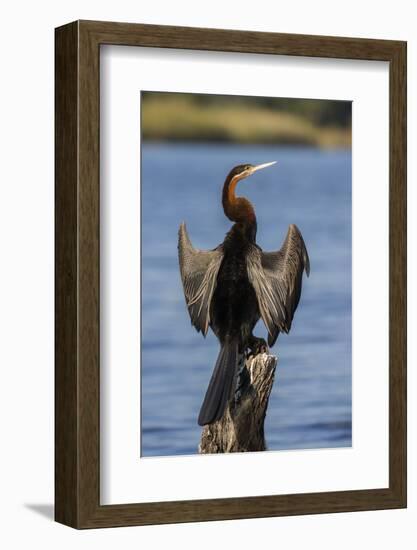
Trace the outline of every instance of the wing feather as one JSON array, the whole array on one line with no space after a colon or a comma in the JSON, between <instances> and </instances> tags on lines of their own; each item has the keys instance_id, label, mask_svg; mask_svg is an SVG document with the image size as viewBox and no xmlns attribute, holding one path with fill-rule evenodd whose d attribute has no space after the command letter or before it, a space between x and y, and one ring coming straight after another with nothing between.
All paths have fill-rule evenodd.
<instances>
[{"instance_id":1,"label":"wing feather","mask_svg":"<svg viewBox=\"0 0 417 550\"><path fill-rule=\"evenodd\" d=\"M210 321L210 307L211 301L216 285L218 272L223 256L223 251L221 245L213 250L206 251L195 249L190 241L184 222L179 227L179 235L178 246L180 271L185 298L192 324L194 325L198 332L202 332L205 337L207 333Z\"/></svg>"},{"instance_id":2,"label":"wing feather","mask_svg":"<svg viewBox=\"0 0 417 550\"><path fill-rule=\"evenodd\" d=\"M254 244L247 256L247 266L249 279L254 288L258 301L259 310L264 323L268 331L268 342L270 346L274 344L280 332L289 332L295 311L298 305L301 293L303 270L309 276L310 268L308 253L302 236L298 228L293 224L289 226L286 238L280 250L273 252L264 252Z\"/></svg>"}]
</instances>

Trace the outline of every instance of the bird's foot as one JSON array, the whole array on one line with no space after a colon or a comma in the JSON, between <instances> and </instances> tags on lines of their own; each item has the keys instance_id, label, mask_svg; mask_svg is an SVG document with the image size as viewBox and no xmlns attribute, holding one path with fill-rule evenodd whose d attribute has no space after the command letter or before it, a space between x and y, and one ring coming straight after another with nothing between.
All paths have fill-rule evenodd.
<instances>
[{"instance_id":1,"label":"bird's foot","mask_svg":"<svg viewBox=\"0 0 417 550\"><path fill-rule=\"evenodd\" d=\"M248 345L249 351L248 356L255 356L262 353L268 353L269 349L266 341L262 338L252 336L249 341Z\"/></svg>"}]
</instances>

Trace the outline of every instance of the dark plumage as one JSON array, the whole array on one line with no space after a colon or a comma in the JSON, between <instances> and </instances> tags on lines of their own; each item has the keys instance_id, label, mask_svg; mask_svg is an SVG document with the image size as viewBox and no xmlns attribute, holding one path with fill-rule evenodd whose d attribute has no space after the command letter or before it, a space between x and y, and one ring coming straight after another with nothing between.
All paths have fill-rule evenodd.
<instances>
[{"instance_id":1,"label":"dark plumage","mask_svg":"<svg viewBox=\"0 0 417 550\"><path fill-rule=\"evenodd\" d=\"M249 348L255 354L268 348L264 339L255 337L252 332L255 325L261 316L268 331L268 345L273 346L280 332L288 333L300 298L303 271L309 274L309 258L301 233L295 225L290 225L286 238L280 250L273 252L263 252L256 242L256 217L252 204L245 198L234 195L237 182L274 162L258 166L242 165L233 168L227 177L223 187L222 202L225 214L234 224L227 234L223 243L211 251L204 251L193 248L184 223L179 228L179 262L185 297L192 324L206 336L209 325L219 340L221 347L200 412L198 421L200 425L212 423L222 417L234 386L239 356Z\"/></svg>"}]
</instances>

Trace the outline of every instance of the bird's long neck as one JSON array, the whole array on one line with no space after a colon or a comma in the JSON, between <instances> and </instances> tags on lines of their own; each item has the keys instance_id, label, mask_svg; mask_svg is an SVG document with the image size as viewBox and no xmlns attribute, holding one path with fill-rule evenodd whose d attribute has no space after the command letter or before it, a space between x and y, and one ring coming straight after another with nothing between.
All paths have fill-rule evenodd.
<instances>
[{"instance_id":1,"label":"bird's long neck","mask_svg":"<svg viewBox=\"0 0 417 550\"><path fill-rule=\"evenodd\" d=\"M243 197L237 197L235 194L236 187L241 178L239 175L234 175L229 174L225 181L223 188L222 201L224 211L226 216L232 221L246 226L255 228L256 233L256 218L254 209L249 200Z\"/></svg>"}]
</instances>

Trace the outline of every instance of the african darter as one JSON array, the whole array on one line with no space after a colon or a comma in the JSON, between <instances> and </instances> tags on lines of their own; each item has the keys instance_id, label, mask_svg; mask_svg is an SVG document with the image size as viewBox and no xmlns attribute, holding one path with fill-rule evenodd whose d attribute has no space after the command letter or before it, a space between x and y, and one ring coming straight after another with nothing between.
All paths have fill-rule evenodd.
<instances>
[{"instance_id":1,"label":"african darter","mask_svg":"<svg viewBox=\"0 0 417 550\"><path fill-rule=\"evenodd\" d=\"M273 346L280 332L288 333L300 298L303 270L309 276L309 258L301 233L295 225L290 225L284 242L280 250L273 252L264 252L256 243L257 222L253 206L246 198L235 196L236 185L239 181L276 162L272 162L255 166L248 164L237 166L230 171L223 186L222 201L224 213L234 224L221 244L211 251L196 250L191 243L184 222L179 228L179 264L187 307L194 327L205 336L209 326L219 340L221 347L207 391L199 414L198 423L204 425L219 420L223 415L236 380L239 358L249 349L253 355L268 350L266 341L253 335L253 328L261 316L268 331L268 345Z\"/></svg>"}]
</instances>

